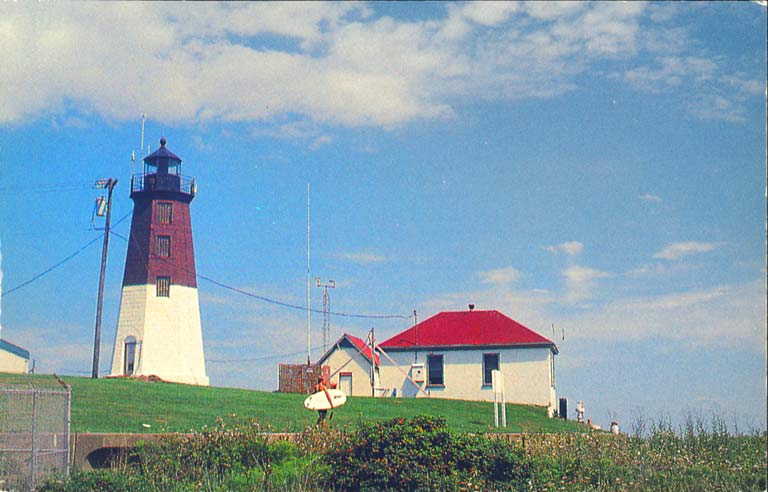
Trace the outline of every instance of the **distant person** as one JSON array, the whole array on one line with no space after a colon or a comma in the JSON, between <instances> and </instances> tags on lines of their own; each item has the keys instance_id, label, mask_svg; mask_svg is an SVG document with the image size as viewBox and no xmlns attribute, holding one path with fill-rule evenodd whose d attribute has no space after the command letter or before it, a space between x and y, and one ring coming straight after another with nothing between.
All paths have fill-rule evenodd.
<instances>
[{"instance_id":1,"label":"distant person","mask_svg":"<svg viewBox=\"0 0 768 492\"><path fill-rule=\"evenodd\" d=\"M325 380L323 377L319 377L315 389L315 393L322 391L324 392L329 402L331 410L333 409L333 404L332 399L328 391L328 388ZM324 409L320 409L318 412L318 419L315 426L320 426L323 430L326 425L326 418L328 410ZM332 418L332 412L331 415Z\"/></svg>"}]
</instances>

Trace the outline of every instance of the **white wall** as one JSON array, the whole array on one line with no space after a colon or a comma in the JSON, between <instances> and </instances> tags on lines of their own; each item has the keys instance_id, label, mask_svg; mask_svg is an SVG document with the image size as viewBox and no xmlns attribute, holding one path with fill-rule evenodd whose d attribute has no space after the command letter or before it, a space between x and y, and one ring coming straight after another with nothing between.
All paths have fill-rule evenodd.
<instances>
[{"instance_id":1,"label":"white wall","mask_svg":"<svg viewBox=\"0 0 768 492\"><path fill-rule=\"evenodd\" d=\"M0 349L0 372L13 373L28 373L29 360L7 351Z\"/></svg>"},{"instance_id":2,"label":"white wall","mask_svg":"<svg viewBox=\"0 0 768 492\"><path fill-rule=\"evenodd\" d=\"M550 359L553 355L549 347L531 347L533 348L469 349L435 350L433 354L442 354L444 358L444 387L427 386L426 382L421 385L432 397L457 399L493 401L493 395L491 385L483 385L483 369L482 362L484 353L499 353L500 368L504 376L506 402L546 406L556 404L555 388L551 386ZM388 362L382 360L381 373L381 385L390 388L396 388L399 396L424 396L398 369ZM395 360L403 371L408 372L414 361L414 352L388 351L387 353ZM428 352L420 351L418 355L418 362L426 364Z\"/></svg>"},{"instance_id":3,"label":"white wall","mask_svg":"<svg viewBox=\"0 0 768 492\"><path fill-rule=\"evenodd\" d=\"M132 336L137 340L135 375L156 375L167 381L208 386L209 382L205 369L198 295L197 288L171 284L169 297L157 297L155 284L123 287L115 345L113 352L111 375L123 375L124 344L127 337Z\"/></svg>"}]
</instances>

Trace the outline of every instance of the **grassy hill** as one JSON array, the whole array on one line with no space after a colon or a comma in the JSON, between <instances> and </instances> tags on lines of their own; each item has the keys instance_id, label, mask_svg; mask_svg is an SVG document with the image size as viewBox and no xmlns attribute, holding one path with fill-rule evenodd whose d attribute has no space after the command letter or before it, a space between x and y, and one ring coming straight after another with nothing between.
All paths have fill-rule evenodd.
<instances>
[{"instance_id":1,"label":"grassy hill","mask_svg":"<svg viewBox=\"0 0 768 492\"><path fill-rule=\"evenodd\" d=\"M62 377L72 388L71 426L73 432L185 432L215 425L218 416L232 423L256 421L274 431L299 431L315 423L318 414L303 408L304 395L274 393L230 388L206 387L167 383L155 383L126 379L94 379L75 377ZM363 421L415 416L422 414L444 416L452 429L470 432L485 432L493 430L493 405L489 402L473 402L452 400L351 397L344 406L335 410L331 423L334 427L346 427ZM504 432L568 432L584 429L573 422L546 418L545 409L531 406L507 404L508 426ZM47 376L30 376L37 379ZM0 374L0 385L4 378Z\"/></svg>"}]
</instances>

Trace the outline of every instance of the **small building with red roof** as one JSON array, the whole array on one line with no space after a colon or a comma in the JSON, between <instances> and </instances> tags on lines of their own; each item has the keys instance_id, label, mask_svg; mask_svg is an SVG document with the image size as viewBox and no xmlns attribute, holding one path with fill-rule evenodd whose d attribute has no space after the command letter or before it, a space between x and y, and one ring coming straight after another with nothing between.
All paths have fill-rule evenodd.
<instances>
[{"instance_id":1,"label":"small building with red roof","mask_svg":"<svg viewBox=\"0 0 768 492\"><path fill-rule=\"evenodd\" d=\"M379 374L381 363L379 354L375 354L375 358L372 358L371 345L362 339L349 334L343 334L329 350L315 363L321 366L329 366L332 374L329 383L341 390L348 396L373 396L371 380L373 370L373 387L378 388L380 383ZM371 363L375 360L375 365Z\"/></svg>"},{"instance_id":2,"label":"small building with red roof","mask_svg":"<svg viewBox=\"0 0 768 492\"><path fill-rule=\"evenodd\" d=\"M443 398L493 401L492 370L500 370L503 375L505 400L509 402L539 405L554 408L556 403L554 359L559 350L555 343L496 310L474 310L472 305L469 311L441 312L388 339L378 346L397 364L383 365L380 370L382 387L403 396L428 396Z\"/></svg>"}]
</instances>

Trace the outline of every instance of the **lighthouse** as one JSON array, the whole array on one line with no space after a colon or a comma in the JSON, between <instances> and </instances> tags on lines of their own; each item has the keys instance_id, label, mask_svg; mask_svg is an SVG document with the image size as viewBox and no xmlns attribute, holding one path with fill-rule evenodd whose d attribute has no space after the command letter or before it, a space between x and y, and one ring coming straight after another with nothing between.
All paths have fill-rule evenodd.
<instances>
[{"instance_id":1,"label":"lighthouse","mask_svg":"<svg viewBox=\"0 0 768 492\"><path fill-rule=\"evenodd\" d=\"M181 171L182 160L166 147L166 139L161 137L160 148L145 158L143 173L132 177L130 196L134 204L122 286L122 295L111 369L111 376L157 376L167 381L208 386L209 381L206 375L195 267L190 211L190 204L197 193L194 178L183 177Z\"/></svg>"}]
</instances>

